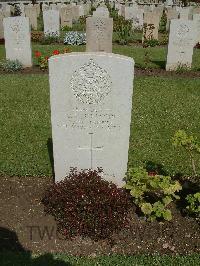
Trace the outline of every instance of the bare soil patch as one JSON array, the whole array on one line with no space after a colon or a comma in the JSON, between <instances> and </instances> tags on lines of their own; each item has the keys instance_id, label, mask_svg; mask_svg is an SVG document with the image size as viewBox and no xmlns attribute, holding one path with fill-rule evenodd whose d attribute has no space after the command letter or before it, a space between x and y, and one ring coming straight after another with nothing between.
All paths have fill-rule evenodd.
<instances>
[{"instance_id":1,"label":"bare soil patch","mask_svg":"<svg viewBox=\"0 0 200 266\"><path fill-rule=\"evenodd\" d=\"M189 217L183 217L178 209L172 205L173 221L160 223L156 221L151 223L146 221L138 216L134 211L130 213L130 222L127 228L123 230L118 234L113 234L111 241L105 240L96 242L78 237L72 240L65 240L63 236L59 235L56 230L56 224L53 217L45 214L41 202L44 192L53 181L53 177L1 177L0 196L0 250L28 250L34 252L64 252L72 255L85 256L108 255L113 253L122 254L189 254L200 252L200 225L196 219Z\"/></svg>"}]
</instances>

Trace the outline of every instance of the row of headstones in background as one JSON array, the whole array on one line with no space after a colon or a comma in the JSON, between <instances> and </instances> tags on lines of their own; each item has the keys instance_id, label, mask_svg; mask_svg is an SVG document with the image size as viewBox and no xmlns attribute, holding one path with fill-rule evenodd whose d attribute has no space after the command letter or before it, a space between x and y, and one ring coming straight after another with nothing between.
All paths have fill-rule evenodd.
<instances>
[{"instance_id":1,"label":"row of headstones in background","mask_svg":"<svg viewBox=\"0 0 200 266\"><path fill-rule=\"evenodd\" d=\"M46 5L45 2L42 6L42 11L56 10L59 11L59 15L61 20L61 27L66 26L66 25L70 27L72 26L72 20L78 20L80 16L88 15L90 10L91 5L89 4L82 5L70 4L66 5L62 4L63 5L59 4ZM25 4L18 4L19 7L21 12L21 16L24 16L29 17L30 21L31 27L33 30L37 30L38 26L37 23L37 19L40 13L40 4L31 5L33 4L24 5ZM11 16L11 13L10 8L13 6L7 5L6 4L6 8L9 8L9 12L7 11L0 10L0 22L2 26L2 23L3 17L7 17ZM3 37L3 34L1 33L2 36L0 36L1 37Z\"/></svg>"},{"instance_id":2,"label":"row of headstones in background","mask_svg":"<svg viewBox=\"0 0 200 266\"><path fill-rule=\"evenodd\" d=\"M200 25L200 15L196 15L196 19L192 20L182 20L180 19L171 21L170 33L169 40L167 61L166 70L173 70L179 66L190 67L192 62L192 56L193 48L199 39L199 33L197 33L197 24ZM17 59L22 62L24 66L31 66L31 49L29 19L24 17L11 17L4 19L5 38L6 56L7 59ZM95 52L99 51L110 52L112 51L112 31L113 23L112 18L102 16L102 11L99 16L87 18L86 28L87 38L86 50ZM58 11L53 10L46 12L48 15L46 19L44 14L44 21L45 31L50 34L49 30L51 25L52 31L56 32L55 26L56 12L57 14L57 20L59 23L59 18ZM57 24L57 30L59 30L59 24ZM152 14L149 15L153 18ZM51 12L51 18L49 15Z\"/></svg>"},{"instance_id":3,"label":"row of headstones in background","mask_svg":"<svg viewBox=\"0 0 200 266\"><path fill-rule=\"evenodd\" d=\"M91 52L99 52L97 51L106 52L112 52L112 43L113 23L113 19L109 17L109 13L107 9L103 7L98 7L100 8L97 8L92 17L88 17L86 20L86 51ZM44 27L44 33L46 36L51 35L59 35L59 27L60 29L59 20L59 12L56 10L50 10L48 11L44 11L43 13Z\"/></svg>"},{"instance_id":4,"label":"row of headstones in background","mask_svg":"<svg viewBox=\"0 0 200 266\"><path fill-rule=\"evenodd\" d=\"M18 59L26 68L32 66L31 39L29 20L29 17L22 17L12 17L4 18L3 24L5 35L4 33L6 53L6 58L12 60ZM112 42L113 22L112 18L107 17L103 14L102 9L98 10L94 17L87 18L87 24L86 28L87 36L87 41L86 50L92 52L100 51L105 52L112 52ZM46 36L53 35L59 35L60 25L59 16L59 12L56 10L43 11L44 27L44 32Z\"/></svg>"},{"instance_id":5,"label":"row of headstones in background","mask_svg":"<svg viewBox=\"0 0 200 266\"><path fill-rule=\"evenodd\" d=\"M149 24L153 23L155 28L154 32L156 32L157 31L159 27L159 23L164 9L164 5L162 5L155 7L150 6L146 7L140 6L136 4L130 7L131 6L120 5L122 4L116 4L115 6L118 11L118 14L124 16L126 20L131 19L133 23L133 29L142 29L144 24ZM166 29L169 30L169 23L171 19L175 19L179 18L184 19L192 19L194 14L199 14L200 12L200 7L194 7L192 6L184 8L185 7L168 7L166 8L167 22ZM155 36L158 34L156 33L153 35ZM148 21L148 18L150 18L150 21ZM159 16L159 20L158 22L158 18ZM147 13L146 15L144 14ZM151 17L152 14L152 19Z\"/></svg>"},{"instance_id":6,"label":"row of headstones in background","mask_svg":"<svg viewBox=\"0 0 200 266\"><path fill-rule=\"evenodd\" d=\"M44 35L47 36L51 35L55 35L59 36L60 34L60 22L61 22L61 27L65 26L72 27L72 21L76 18L77 21L80 15L79 10L80 9L75 9L78 11L76 17L75 14L71 11L78 6L73 6L69 5L68 7L61 8L61 9L60 13L58 10L54 9L43 11L43 15L44 31ZM60 21L60 17L61 17L61 21Z\"/></svg>"}]
</instances>

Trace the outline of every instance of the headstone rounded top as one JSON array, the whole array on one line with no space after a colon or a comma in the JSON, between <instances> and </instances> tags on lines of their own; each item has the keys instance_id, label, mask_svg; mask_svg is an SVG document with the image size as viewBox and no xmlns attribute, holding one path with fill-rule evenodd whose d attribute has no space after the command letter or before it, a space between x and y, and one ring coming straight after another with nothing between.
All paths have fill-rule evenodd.
<instances>
[{"instance_id":1,"label":"headstone rounded top","mask_svg":"<svg viewBox=\"0 0 200 266\"><path fill-rule=\"evenodd\" d=\"M53 61L59 59L64 59L66 57L73 57L77 56L88 57L86 58L90 57L92 58L96 56L100 57L115 58L119 58L130 61L130 62L134 64L135 63L133 58L126 56L112 53L100 52L71 52L73 53L69 53L61 54L52 56L47 60L49 61Z\"/></svg>"}]
</instances>

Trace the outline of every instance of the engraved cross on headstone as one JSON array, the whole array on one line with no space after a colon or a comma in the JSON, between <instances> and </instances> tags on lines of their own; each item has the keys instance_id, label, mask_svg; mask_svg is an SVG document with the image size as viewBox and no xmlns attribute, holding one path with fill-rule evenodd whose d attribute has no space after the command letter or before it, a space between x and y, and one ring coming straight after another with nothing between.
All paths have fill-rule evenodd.
<instances>
[{"instance_id":1,"label":"engraved cross on headstone","mask_svg":"<svg viewBox=\"0 0 200 266\"><path fill-rule=\"evenodd\" d=\"M93 152L96 151L101 151L103 150L103 146L101 146L93 147L93 134L95 133L89 133L90 137L90 145L86 147L80 147L79 145L78 149L81 150L86 150L90 151L90 159L91 169L93 169Z\"/></svg>"}]
</instances>

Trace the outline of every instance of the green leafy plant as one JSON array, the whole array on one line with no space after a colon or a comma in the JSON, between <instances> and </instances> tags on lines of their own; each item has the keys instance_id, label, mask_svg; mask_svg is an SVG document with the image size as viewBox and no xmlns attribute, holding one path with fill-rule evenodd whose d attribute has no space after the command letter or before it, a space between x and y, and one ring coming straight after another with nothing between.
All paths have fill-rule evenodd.
<instances>
[{"instance_id":1,"label":"green leafy plant","mask_svg":"<svg viewBox=\"0 0 200 266\"><path fill-rule=\"evenodd\" d=\"M146 48L147 47L154 47L159 45L160 44L158 40L154 39L149 39L151 40L146 39L145 41L144 39L143 46L144 47Z\"/></svg>"},{"instance_id":2,"label":"green leafy plant","mask_svg":"<svg viewBox=\"0 0 200 266\"><path fill-rule=\"evenodd\" d=\"M161 45L167 45L168 43L168 37L169 39L168 33L164 33L164 35L163 33L159 41L160 46Z\"/></svg>"},{"instance_id":3,"label":"green leafy plant","mask_svg":"<svg viewBox=\"0 0 200 266\"><path fill-rule=\"evenodd\" d=\"M82 16L77 20L79 21L73 21L72 27L67 26L67 25L62 27L61 30L62 31L72 31L85 32L86 30L86 20L87 16Z\"/></svg>"},{"instance_id":4,"label":"green leafy plant","mask_svg":"<svg viewBox=\"0 0 200 266\"><path fill-rule=\"evenodd\" d=\"M116 21L118 18L118 10L115 9L115 6L111 6L111 5L108 1L106 4L107 9L108 7L109 15L112 19L113 17L113 21Z\"/></svg>"},{"instance_id":5,"label":"green leafy plant","mask_svg":"<svg viewBox=\"0 0 200 266\"><path fill-rule=\"evenodd\" d=\"M163 13L160 21L159 28L159 32L163 33L166 32L167 17L166 13L164 11Z\"/></svg>"},{"instance_id":6,"label":"green leafy plant","mask_svg":"<svg viewBox=\"0 0 200 266\"><path fill-rule=\"evenodd\" d=\"M183 130L178 130L175 134L173 138L172 137L172 142L173 146L182 148L186 151L190 158L191 163L193 172L196 177L197 175L195 158L195 154L200 154L200 146L197 141L197 138L191 135L187 135L185 131Z\"/></svg>"},{"instance_id":7,"label":"green leafy plant","mask_svg":"<svg viewBox=\"0 0 200 266\"><path fill-rule=\"evenodd\" d=\"M41 70L44 70L48 68L48 60L50 56L59 55L60 53L64 54L62 53L68 53L72 51L68 48L64 48L63 51L55 50L51 53L53 54L46 56L48 55L44 55L39 51L35 51L35 57L37 61L37 65L39 66Z\"/></svg>"},{"instance_id":8,"label":"green leafy plant","mask_svg":"<svg viewBox=\"0 0 200 266\"><path fill-rule=\"evenodd\" d=\"M22 13L19 5L15 4L14 7L13 16L21 16Z\"/></svg>"},{"instance_id":9,"label":"green leafy plant","mask_svg":"<svg viewBox=\"0 0 200 266\"><path fill-rule=\"evenodd\" d=\"M150 63L151 61L149 51L145 51L144 57L144 61L145 65Z\"/></svg>"},{"instance_id":10,"label":"green leafy plant","mask_svg":"<svg viewBox=\"0 0 200 266\"><path fill-rule=\"evenodd\" d=\"M34 42L41 42L43 40L44 36L43 32L39 31L32 31L31 34L31 40Z\"/></svg>"},{"instance_id":11,"label":"green leafy plant","mask_svg":"<svg viewBox=\"0 0 200 266\"><path fill-rule=\"evenodd\" d=\"M116 185L101 178L101 174L102 170L100 168L98 171L86 170L80 172L72 168L70 173L64 180L54 184L48 188L42 201L45 207L45 212L54 216L57 223L59 232L63 234L67 239L78 235L84 237L89 237L95 240L109 238L113 233L121 230L128 223L127 215L132 205L130 196L125 189L116 187Z\"/></svg>"},{"instance_id":12,"label":"green leafy plant","mask_svg":"<svg viewBox=\"0 0 200 266\"><path fill-rule=\"evenodd\" d=\"M45 36L42 37L44 38L41 38L41 44L45 45L49 44L58 43L61 41L58 35L56 33L54 34L49 34Z\"/></svg>"},{"instance_id":13,"label":"green leafy plant","mask_svg":"<svg viewBox=\"0 0 200 266\"><path fill-rule=\"evenodd\" d=\"M149 175L147 171L144 168L140 167L138 168L130 168L127 173L126 178L126 183L125 188L129 190L134 202L141 210L144 215L150 220L154 220L158 218L168 220L168 221L172 219L172 215L170 210L166 207L175 199L179 199L179 195L174 194L182 189L182 187L178 181L173 181L170 176L154 175Z\"/></svg>"},{"instance_id":14,"label":"green leafy plant","mask_svg":"<svg viewBox=\"0 0 200 266\"><path fill-rule=\"evenodd\" d=\"M189 194L186 198L188 205L186 208L187 209L189 213L193 214L198 217L200 218L200 192L198 192L194 194Z\"/></svg>"},{"instance_id":15,"label":"green leafy plant","mask_svg":"<svg viewBox=\"0 0 200 266\"><path fill-rule=\"evenodd\" d=\"M118 41L121 45L128 44L130 37L132 33L132 21L130 20L124 20L126 19L122 16L118 16L118 18L115 22L114 20L114 31L116 31L119 40Z\"/></svg>"},{"instance_id":16,"label":"green leafy plant","mask_svg":"<svg viewBox=\"0 0 200 266\"><path fill-rule=\"evenodd\" d=\"M22 63L18 60L4 60L0 62L0 66L3 71L10 72L15 72L19 71L23 69L23 67Z\"/></svg>"},{"instance_id":17,"label":"green leafy plant","mask_svg":"<svg viewBox=\"0 0 200 266\"><path fill-rule=\"evenodd\" d=\"M177 67L175 71L177 73L181 73L188 72L190 70L186 64L183 64L179 62Z\"/></svg>"}]
</instances>

